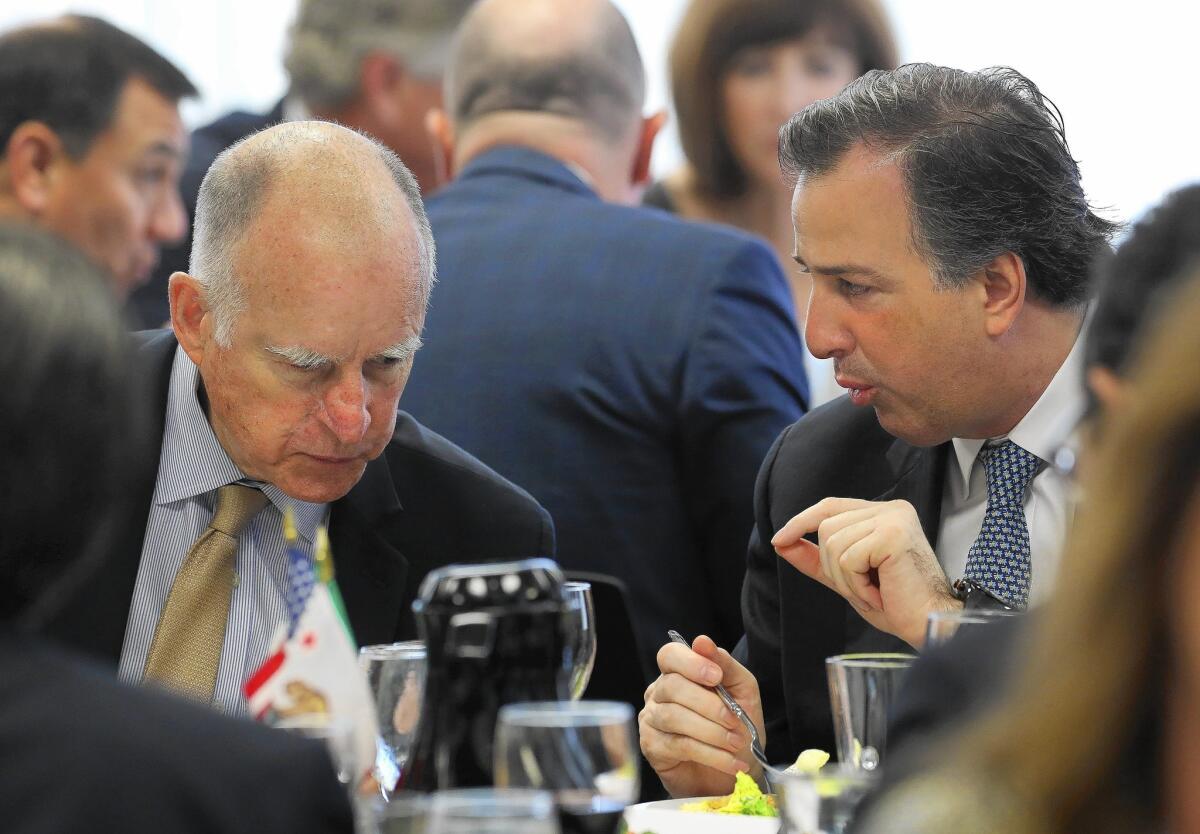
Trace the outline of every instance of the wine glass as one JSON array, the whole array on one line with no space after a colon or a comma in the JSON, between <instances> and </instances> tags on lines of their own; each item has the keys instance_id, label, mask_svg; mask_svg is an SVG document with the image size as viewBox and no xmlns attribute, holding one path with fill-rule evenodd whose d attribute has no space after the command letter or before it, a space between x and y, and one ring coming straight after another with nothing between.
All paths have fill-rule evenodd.
<instances>
[{"instance_id":1,"label":"wine glass","mask_svg":"<svg viewBox=\"0 0 1200 834\"><path fill-rule=\"evenodd\" d=\"M426 831L430 834L561 834L554 815L554 804L551 795L541 791L485 788L468 788L442 791L433 794Z\"/></svg>"},{"instance_id":2,"label":"wine glass","mask_svg":"<svg viewBox=\"0 0 1200 834\"><path fill-rule=\"evenodd\" d=\"M359 652L359 664L366 678L376 707L379 735L373 775L385 797L392 791L406 763L410 747L414 739L421 708L426 676L426 652L424 644L418 640L399 643L365 646Z\"/></svg>"},{"instance_id":3,"label":"wine glass","mask_svg":"<svg viewBox=\"0 0 1200 834\"><path fill-rule=\"evenodd\" d=\"M638 759L633 708L627 703L599 701L515 703L501 708L498 714L494 752L495 783L500 787L522 787L551 791L557 800L562 834L615 834L625 807L636 801L639 785Z\"/></svg>"},{"instance_id":4,"label":"wine glass","mask_svg":"<svg viewBox=\"0 0 1200 834\"><path fill-rule=\"evenodd\" d=\"M591 583L581 581L568 581L563 584L564 599L570 613L567 637L567 644L571 649L573 658L570 681L571 698L576 701L581 698L590 680L597 650L594 608L593 604Z\"/></svg>"}]
</instances>

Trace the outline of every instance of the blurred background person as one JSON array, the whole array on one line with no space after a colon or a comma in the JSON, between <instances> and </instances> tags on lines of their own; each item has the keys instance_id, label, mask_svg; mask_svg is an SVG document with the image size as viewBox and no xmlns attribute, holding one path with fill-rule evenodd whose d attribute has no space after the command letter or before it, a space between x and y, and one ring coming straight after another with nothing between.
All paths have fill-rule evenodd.
<instances>
[{"instance_id":1,"label":"blurred background person","mask_svg":"<svg viewBox=\"0 0 1200 834\"><path fill-rule=\"evenodd\" d=\"M1200 831L1200 762L1194 754L1200 739L1200 619L1194 599L1200 591L1200 376L1189 370L1200 364L1200 277L1193 268L1162 318L1156 320L1133 367L1123 404L1113 411L1102 443L1084 471L1084 502L1063 562L1070 581L1042 612L1014 690L974 724L927 754L932 770L899 785L872 810L861 830L891 834L995 832L1038 834L1172 831L1183 834Z\"/></svg>"},{"instance_id":2,"label":"blurred background person","mask_svg":"<svg viewBox=\"0 0 1200 834\"><path fill-rule=\"evenodd\" d=\"M187 272L191 241L190 223L202 177L219 153L247 135L279 122L314 118L337 122L373 137L397 154L417 179L423 193L432 192L445 178L436 168L433 144L425 128L425 114L442 103L442 76L451 38L461 19L475 0L301 0L287 43L284 62L290 81L288 92L267 114L235 111L193 132L192 147L181 185L190 228L179 244L166 250L152 280L136 292L131 301L131 316L145 328L159 328L169 317L167 282L172 272Z\"/></svg>"},{"instance_id":3,"label":"blurred background person","mask_svg":"<svg viewBox=\"0 0 1200 834\"><path fill-rule=\"evenodd\" d=\"M1188 274L1188 264L1200 263L1200 184L1180 189L1142 218L1112 255L1102 255L1095 266L1096 299L1084 337L1085 373L1092 406L1082 425L1076 446L1082 457L1077 473L1086 468L1089 452L1105 440L1104 425L1109 414L1123 403L1134 349L1153 327L1154 314ZM920 754L932 737L1006 693L1016 662L1026 653L1022 642L1029 634L1025 621L1012 619L982 630L967 630L946 647L924 653L907 678L899 695L889 729L889 764L885 777L889 783L921 766ZM1060 463L1074 466L1076 450L1070 447Z\"/></svg>"},{"instance_id":4,"label":"blurred background person","mask_svg":"<svg viewBox=\"0 0 1200 834\"><path fill-rule=\"evenodd\" d=\"M67 239L107 271L115 295L122 299L151 275L162 245L177 241L186 233L187 217L180 202L178 183L188 143L178 109L179 100L197 92L180 70L140 40L95 17L68 15L10 31L0 36L0 219L30 221Z\"/></svg>"},{"instance_id":5,"label":"blurred background person","mask_svg":"<svg viewBox=\"0 0 1200 834\"><path fill-rule=\"evenodd\" d=\"M686 8L670 51L671 87L686 164L649 188L643 201L688 218L734 225L768 240L790 282L798 321L803 322L812 280L793 265L792 186L781 172L778 159L778 130L792 115L817 100L833 96L867 70L895 68L898 53L884 9L878 0L693 0ZM813 407L843 393L833 380L832 363L807 356Z\"/></svg>"},{"instance_id":6,"label":"blurred background person","mask_svg":"<svg viewBox=\"0 0 1200 834\"><path fill-rule=\"evenodd\" d=\"M138 441L147 418L131 368L129 344L104 276L65 243L28 225L0 224L0 435L6 439L5 465L0 473L0 713L0 806L8 834L86 830L136 832L349 832L352 822L346 797L323 746L243 721L230 720L168 696L119 684L113 675L35 636L45 619L107 567L102 559L126 504L131 472L150 452Z\"/></svg>"},{"instance_id":7,"label":"blurred background person","mask_svg":"<svg viewBox=\"0 0 1200 834\"><path fill-rule=\"evenodd\" d=\"M625 17L607 0L485 0L468 15L448 69L447 113L432 118L456 179L429 201L429 217L439 249L439 280L431 300L423 348L403 400L414 416L530 490L555 518L560 562L568 569L614 574L628 585L643 665L653 669L653 650L673 627L687 633L718 633L735 642L742 633L739 600L755 473L774 437L805 410L803 348L792 321L786 281L768 247L737 230L694 224L628 204L647 175L648 157L662 118L643 115L644 78L640 55Z\"/></svg>"}]
</instances>

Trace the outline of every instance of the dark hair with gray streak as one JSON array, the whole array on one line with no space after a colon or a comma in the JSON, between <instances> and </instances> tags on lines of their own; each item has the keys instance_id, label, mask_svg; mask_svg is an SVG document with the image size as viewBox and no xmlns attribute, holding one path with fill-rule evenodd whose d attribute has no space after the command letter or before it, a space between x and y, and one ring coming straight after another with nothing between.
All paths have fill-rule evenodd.
<instances>
[{"instance_id":1,"label":"dark hair with gray streak","mask_svg":"<svg viewBox=\"0 0 1200 834\"><path fill-rule=\"evenodd\" d=\"M832 170L852 146L860 142L895 161L905 178L915 248L932 267L936 284L946 288L959 287L996 256L1013 251L1024 263L1032 296L1056 306L1076 306L1087 300L1089 265L1095 255L1104 250L1117 225L1094 214L1081 186L1079 169L1068 148L1061 114L1032 81L1013 69L998 67L972 73L928 64L909 64L892 71L872 71L847 86L838 96L808 106L781 128L779 148L781 167L799 177L819 176Z\"/></svg>"}]
</instances>

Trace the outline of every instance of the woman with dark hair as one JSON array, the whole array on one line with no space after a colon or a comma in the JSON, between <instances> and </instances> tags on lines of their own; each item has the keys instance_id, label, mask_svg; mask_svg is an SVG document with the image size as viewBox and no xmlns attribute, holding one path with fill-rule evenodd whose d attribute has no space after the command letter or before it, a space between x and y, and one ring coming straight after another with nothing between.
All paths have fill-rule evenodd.
<instances>
[{"instance_id":1,"label":"woman with dark hair","mask_svg":"<svg viewBox=\"0 0 1200 834\"><path fill-rule=\"evenodd\" d=\"M1063 560L1063 590L1042 610L1012 693L927 755L931 769L900 783L881 798L860 830L874 834L965 834L1000 831L1010 834L1200 831L1200 757L1200 608L1194 603L1200 591L1200 376L1184 370L1200 363L1200 273L1192 269L1138 352L1119 405L1106 415L1103 441L1087 463L1083 485L1085 499Z\"/></svg>"},{"instance_id":2,"label":"woman with dark hair","mask_svg":"<svg viewBox=\"0 0 1200 834\"><path fill-rule=\"evenodd\" d=\"M6 833L88 830L134 832L330 832L351 830L350 808L325 751L317 743L216 714L204 707L118 682L115 675L40 640L36 630L57 609L88 593L90 582L105 570L112 520L129 509L124 498L127 472L137 471L145 419L137 393L134 358L104 275L63 242L31 227L0 225L0 436L4 442L4 465L0 470L0 824Z\"/></svg>"},{"instance_id":3,"label":"woman with dark hair","mask_svg":"<svg viewBox=\"0 0 1200 834\"><path fill-rule=\"evenodd\" d=\"M817 100L835 95L849 82L868 70L895 68L897 48L879 0L691 0L671 47L670 66L673 98L686 164L647 191L644 202L691 219L730 224L762 237L771 244L791 282L798 316L802 322L810 283L791 266L793 233L790 209L791 189L780 172L777 153L778 131L793 113ZM814 403L840 393L828 372L815 376L809 371Z\"/></svg>"}]
</instances>

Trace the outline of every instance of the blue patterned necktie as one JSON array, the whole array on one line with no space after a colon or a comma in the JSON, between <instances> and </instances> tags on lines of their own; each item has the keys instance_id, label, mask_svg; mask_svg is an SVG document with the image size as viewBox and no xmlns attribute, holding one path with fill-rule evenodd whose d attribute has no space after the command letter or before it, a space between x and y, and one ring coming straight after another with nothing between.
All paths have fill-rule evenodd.
<instances>
[{"instance_id":1,"label":"blue patterned necktie","mask_svg":"<svg viewBox=\"0 0 1200 834\"><path fill-rule=\"evenodd\" d=\"M1008 439L993 445L986 445L979 451L987 482L987 506L979 535L968 551L965 576L1006 602L1024 608L1028 603L1031 575L1029 530L1023 508L1024 493L1041 464L1039 458Z\"/></svg>"}]
</instances>

